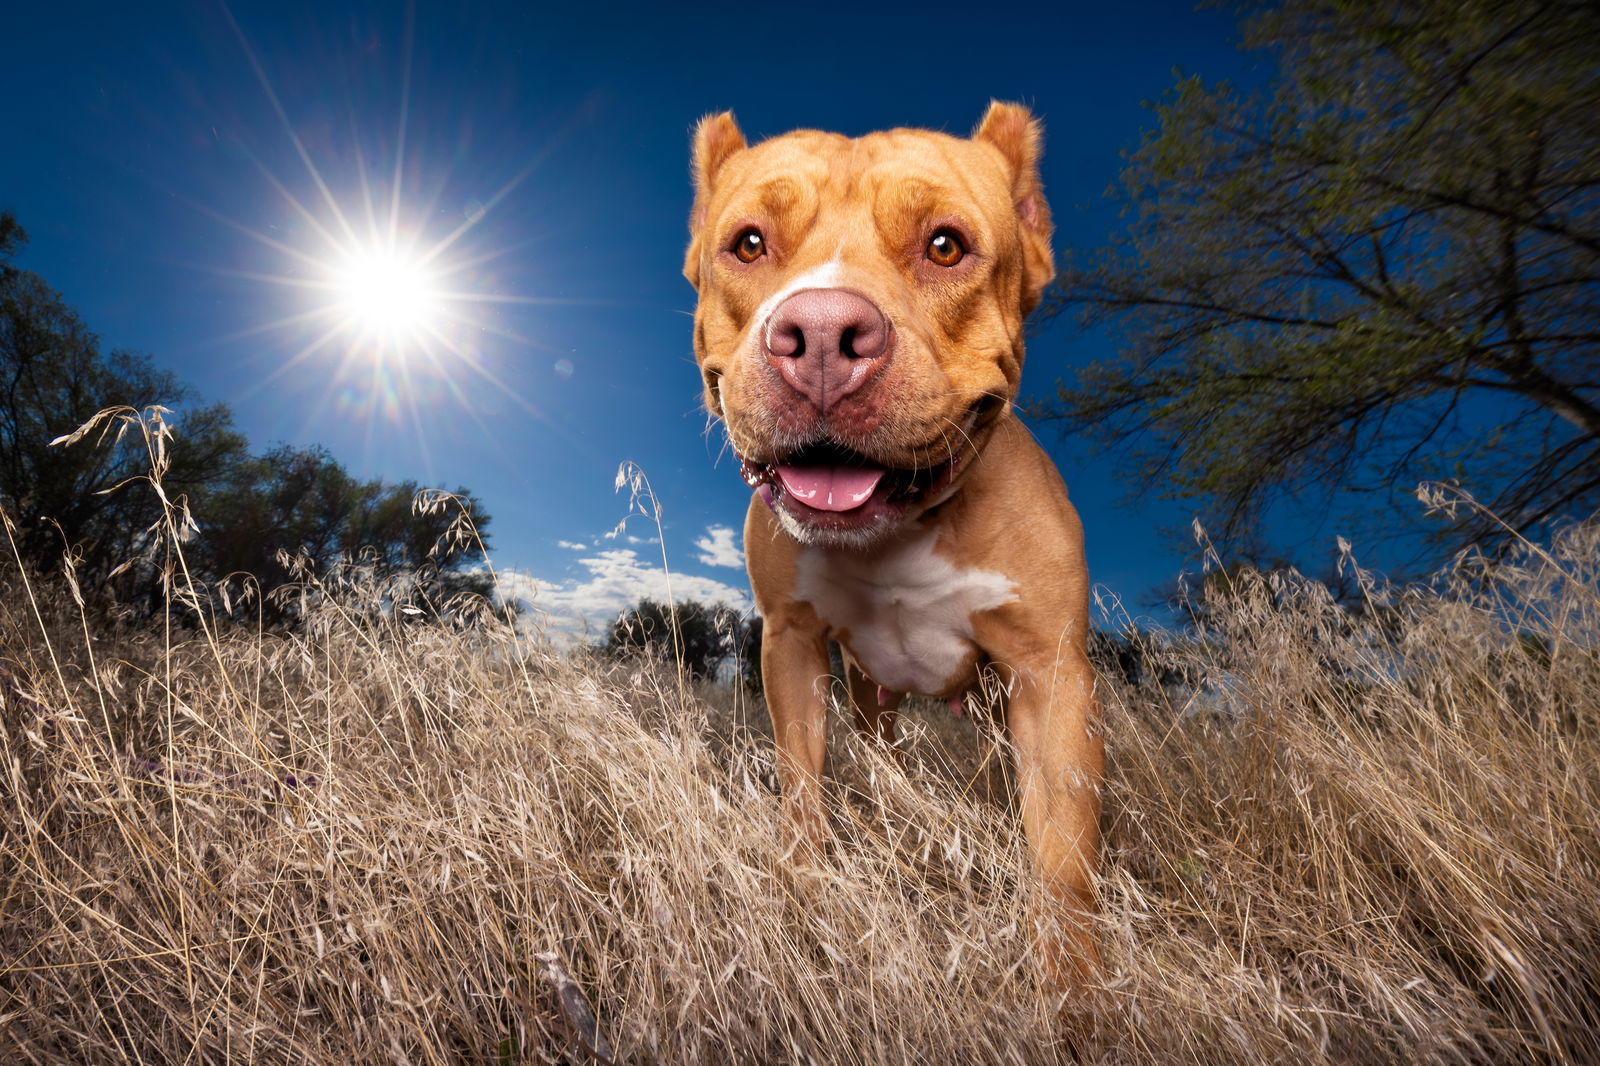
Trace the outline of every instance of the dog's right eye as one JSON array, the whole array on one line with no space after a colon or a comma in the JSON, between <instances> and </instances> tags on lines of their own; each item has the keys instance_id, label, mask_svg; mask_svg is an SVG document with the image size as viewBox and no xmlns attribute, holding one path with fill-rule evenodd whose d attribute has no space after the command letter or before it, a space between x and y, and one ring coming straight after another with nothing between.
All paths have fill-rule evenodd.
<instances>
[{"instance_id":1,"label":"dog's right eye","mask_svg":"<svg viewBox=\"0 0 1600 1066\"><path fill-rule=\"evenodd\" d=\"M765 253L766 247L762 234L754 228L743 230L734 242L733 252L740 261L747 263L753 262Z\"/></svg>"},{"instance_id":2,"label":"dog's right eye","mask_svg":"<svg viewBox=\"0 0 1600 1066\"><path fill-rule=\"evenodd\" d=\"M942 267L948 268L957 265L964 257L967 251L960 238L950 229L940 229L933 234L928 243L925 254L928 260Z\"/></svg>"}]
</instances>

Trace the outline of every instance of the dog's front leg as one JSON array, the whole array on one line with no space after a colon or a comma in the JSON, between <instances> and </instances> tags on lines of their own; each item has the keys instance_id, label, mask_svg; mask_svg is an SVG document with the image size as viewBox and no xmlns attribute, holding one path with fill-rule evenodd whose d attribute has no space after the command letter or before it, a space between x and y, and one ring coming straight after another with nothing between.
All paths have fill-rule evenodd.
<instances>
[{"instance_id":1,"label":"dog's front leg","mask_svg":"<svg viewBox=\"0 0 1600 1066\"><path fill-rule=\"evenodd\" d=\"M777 752L777 770L782 793L793 822L801 852L812 859L821 858L825 827L824 807L821 789L827 750L826 706L822 690L831 683L826 637L820 629L782 623L774 618L763 635L761 662L764 691L773 726Z\"/></svg>"},{"instance_id":2,"label":"dog's front leg","mask_svg":"<svg viewBox=\"0 0 1600 1066\"><path fill-rule=\"evenodd\" d=\"M1096 910L1094 872L1098 864L1099 828L1104 751L1092 668L1080 647L1067 647L1055 660L1028 668L1001 668L1002 680L1008 688L1007 723L1016 754L1021 813L1037 876L1063 925L1061 938L1048 934L1044 946L1046 975L1057 982L1091 975L1099 961L1091 920Z\"/></svg>"}]
</instances>

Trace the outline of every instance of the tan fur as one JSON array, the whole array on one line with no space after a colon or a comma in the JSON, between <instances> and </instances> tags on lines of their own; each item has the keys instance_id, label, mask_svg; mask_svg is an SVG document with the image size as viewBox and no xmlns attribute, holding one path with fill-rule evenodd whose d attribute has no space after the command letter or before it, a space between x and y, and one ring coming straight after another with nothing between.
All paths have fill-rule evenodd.
<instances>
[{"instance_id":1,"label":"tan fur","mask_svg":"<svg viewBox=\"0 0 1600 1066\"><path fill-rule=\"evenodd\" d=\"M891 467L926 469L959 457L952 489L906 514L897 528L854 547L801 545L759 500L752 502L744 533L752 585L765 623L762 670L779 749L781 781L805 847L817 852L826 831L819 795L825 757L827 641L838 640L851 664L851 690L857 725L892 744L898 693L879 707L865 638L819 615L819 606L795 595L803 551L811 572L833 560L839 574L868 572L915 537L936 536L934 552L958 573L1008 581L1016 594L992 598L957 625L941 617L943 643L965 641L949 677L928 683L928 695L949 697L976 685L979 668L992 666L1008 689L1006 719L1018 760L1022 815L1037 871L1052 897L1077 914L1077 934L1046 946L1046 970L1056 976L1087 971L1097 957L1086 917L1092 911L1103 754L1088 646L1088 586L1080 523L1054 466L1012 412L1023 361L1023 320L1052 276L1049 213L1038 178L1041 127L1024 107L994 102L971 139L901 128L856 139L804 130L748 146L729 113L704 119L694 138L696 194L684 274L699 290L694 339L710 412L723 419L737 453L760 464L780 459L806 431L758 348L759 312L808 277L861 294L882 310L896 332L895 354L869 390L830 413L833 436ZM953 225L970 237L970 253L955 269L933 266L923 253L931 231ZM750 265L730 252L742 229L759 226L770 254Z\"/></svg>"}]
</instances>

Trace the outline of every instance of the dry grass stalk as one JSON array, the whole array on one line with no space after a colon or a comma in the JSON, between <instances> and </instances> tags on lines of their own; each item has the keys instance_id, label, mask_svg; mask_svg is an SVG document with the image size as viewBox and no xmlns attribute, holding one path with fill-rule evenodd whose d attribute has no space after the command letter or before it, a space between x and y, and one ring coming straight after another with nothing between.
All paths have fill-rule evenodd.
<instances>
[{"instance_id":1,"label":"dry grass stalk","mask_svg":"<svg viewBox=\"0 0 1600 1066\"><path fill-rule=\"evenodd\" d=\"M1110 751L1103 927L1105 982L1063 1005L1034 982L1020 836L999 788L1004 763L969 721L919 711L908 771L840 732L835 742L837 847L822 869L788 863L760 708L726 689L686 686L670 667L564 658L489 616L452 629L373 609L358 587L313 586L305 626L291 635L177 625L166 638L126 624L87 624L67 589L4 577L0 597L0 1062L424 1062L647 1062L1586 1063L1600 1061L1600 764L1600 526L1585 526L1488 572L1455 567L1428 590L1370 588L1367 612L1340 609L1316 585L1284 577L1230 583L1208 603L1209 637L1146 637L1144 654L1188 683L1104 681Z\"/></svg>"}]
</instances>

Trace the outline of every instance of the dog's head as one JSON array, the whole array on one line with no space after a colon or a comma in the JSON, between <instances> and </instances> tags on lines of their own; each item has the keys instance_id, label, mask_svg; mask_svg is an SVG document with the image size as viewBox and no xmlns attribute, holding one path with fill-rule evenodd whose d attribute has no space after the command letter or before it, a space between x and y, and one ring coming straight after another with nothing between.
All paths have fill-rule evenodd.
<instances>
[{"instance_id":1,"label":"dog's head","mask_svg":"<svg viewBox=\"0 0 1600 1066\"><path fill-rule=\"evenodd\" d=\"M694 339L709 411L724 420L745 477L773 508L784 528L803 543L867 546L948 497L1018 393L1023 356L1023 321L1053 274L1049 215L1038 178L1039 124L1024 107L995 102L969 140L929 131L901 129L854 138L802 130L748 146L729 112L703 119L694 136L695 199L684 274L699 292Z\"/></svg>"}]
</instances>

